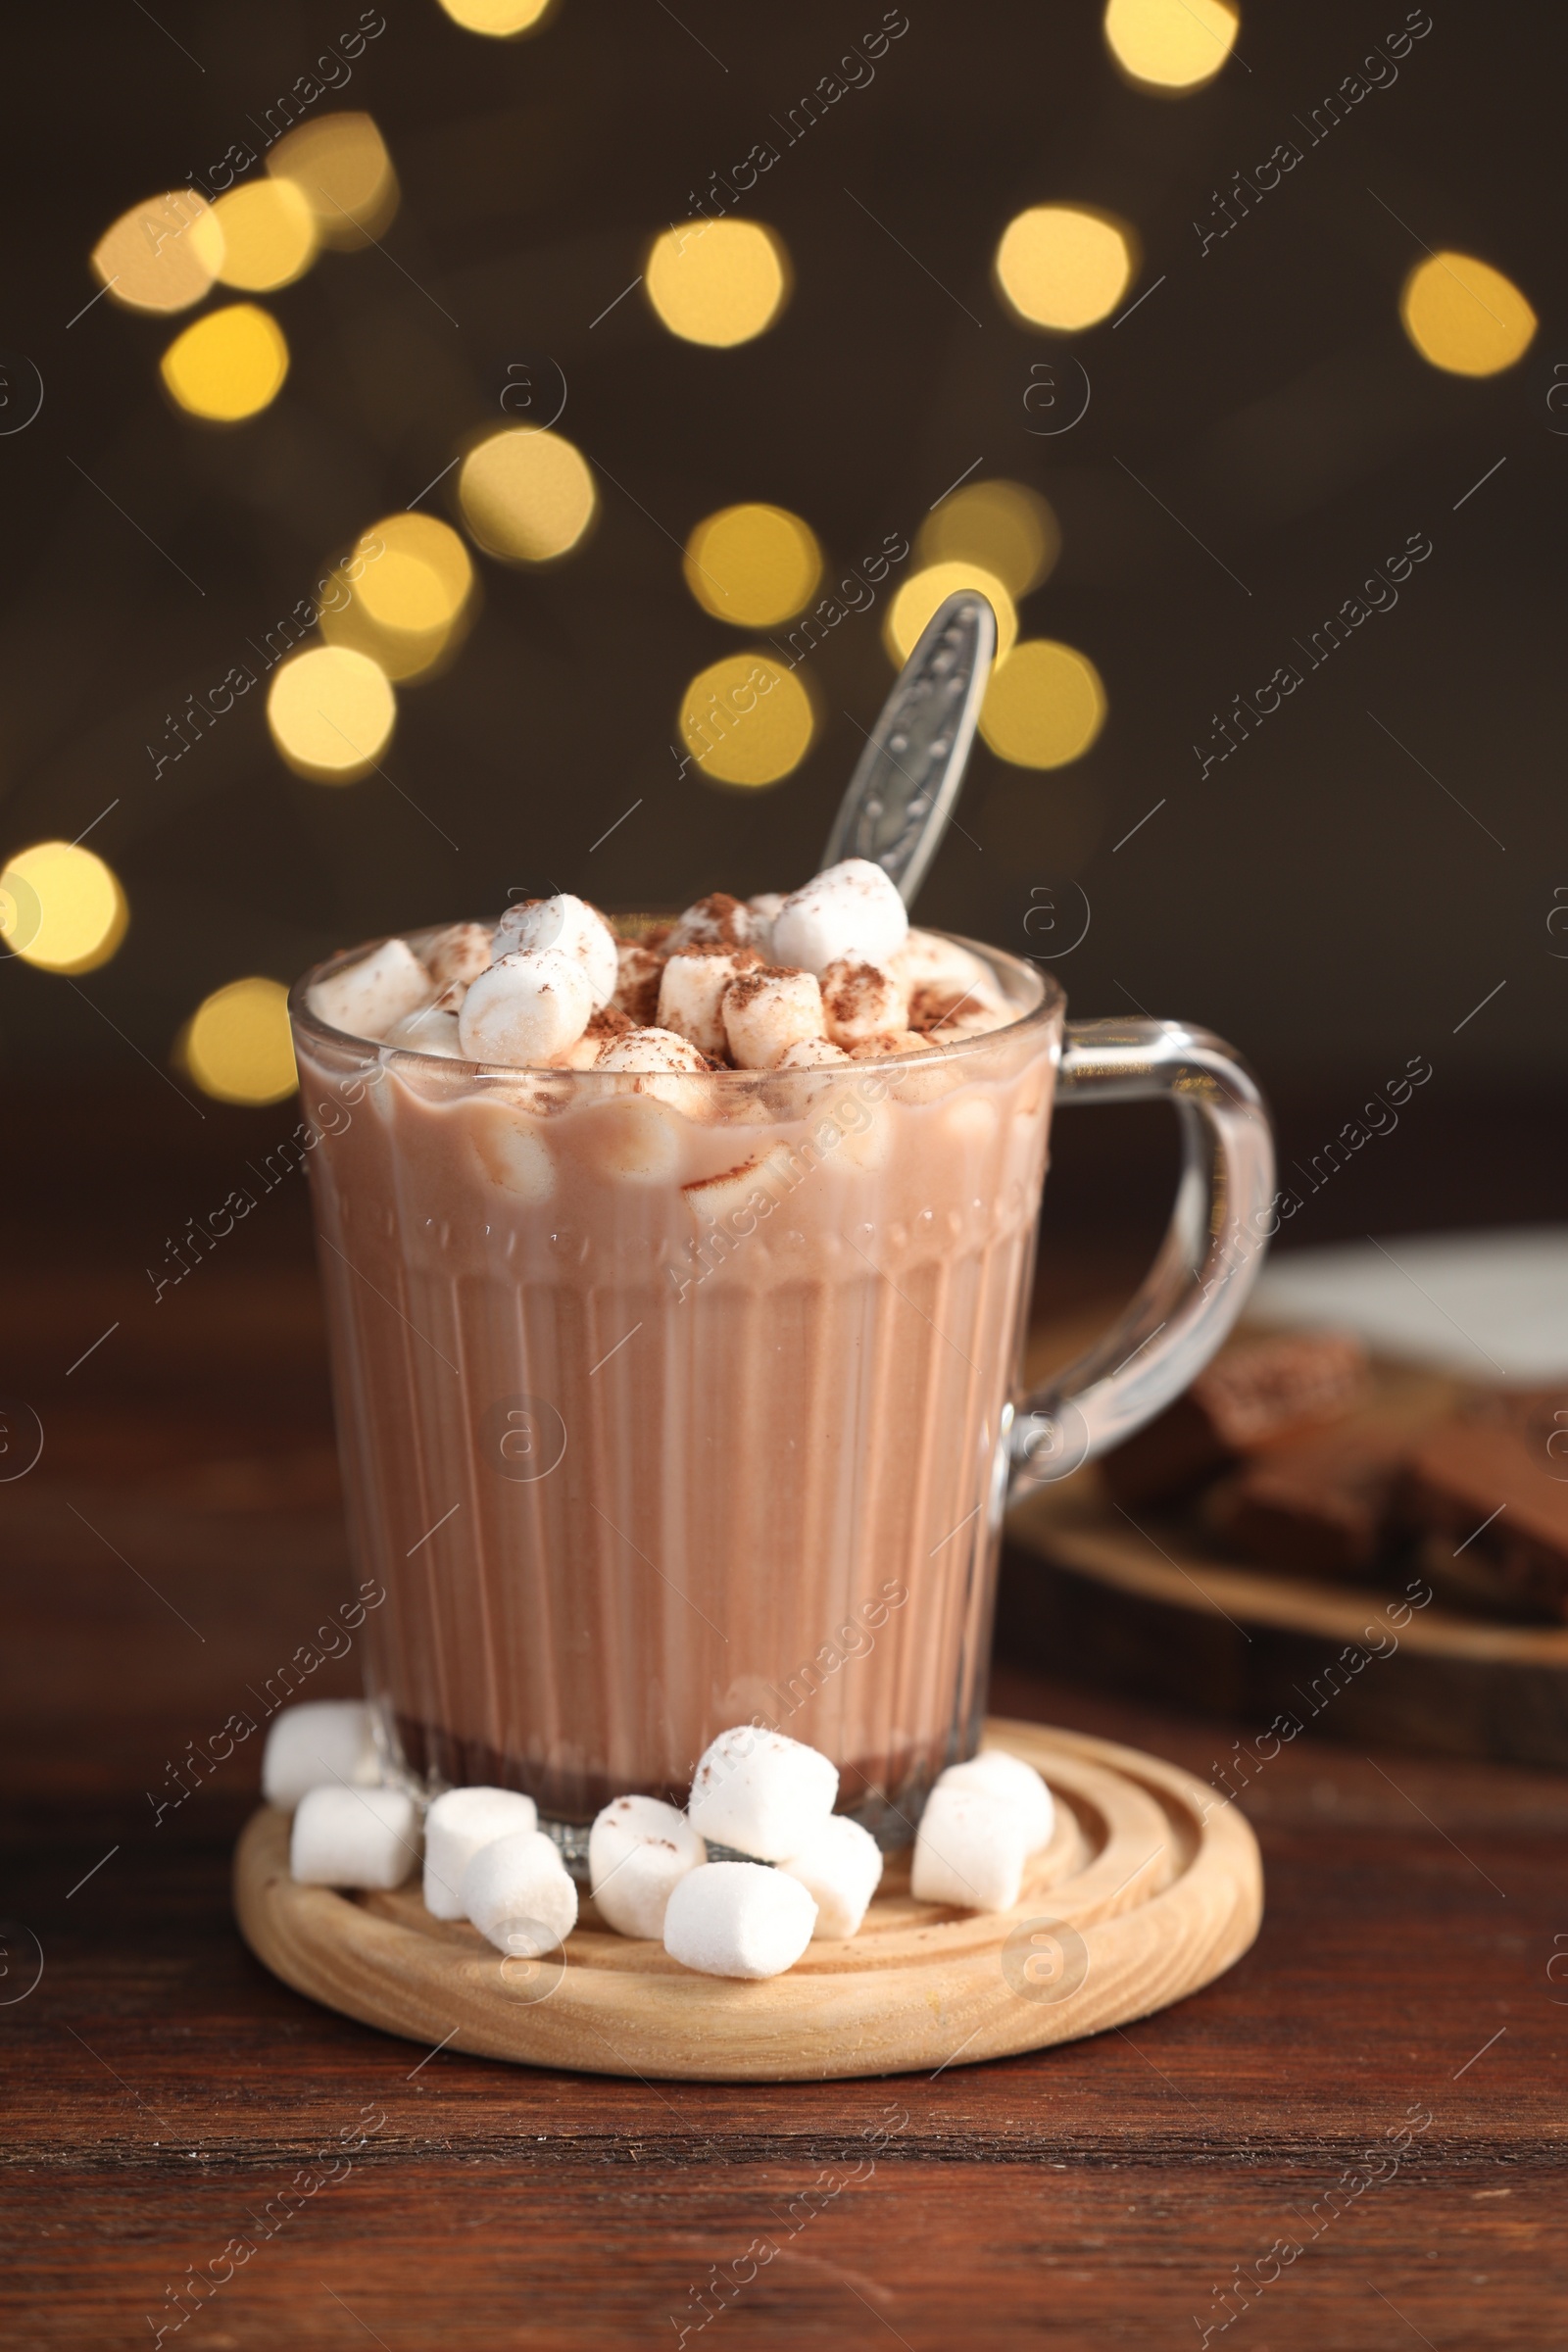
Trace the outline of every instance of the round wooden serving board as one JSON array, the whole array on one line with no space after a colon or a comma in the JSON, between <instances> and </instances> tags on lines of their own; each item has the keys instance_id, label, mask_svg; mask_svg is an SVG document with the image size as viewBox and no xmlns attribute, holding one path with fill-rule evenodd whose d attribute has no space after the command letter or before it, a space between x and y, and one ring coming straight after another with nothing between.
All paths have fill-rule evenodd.
<instances>
[{"instance_id":1,"label":"round wooden serving board","mask_svg":"<svg viewBox=\"0 0 1568 2352\"><path fill-rule=\"evenodd\" d=\"M1234 1718L1250 1727L1288 1724L1338 1740L1568 1769L1568 1628L1487 1620L1448 1604L1417 1566L1384 1584L1317 1581L1220 1559L1181 1525L1140 1513L1136 1526L1109 1502L1096 1469L1043 1490L1009 1516L998 1616L999 1646L1006 1653L1112 1690Z\"/></svg>"},{"instance_id":2,"label":"round wooden serving board","mask_svg":"<svg viewBox=\"0 0 1568 2352\"><path fill-rule=\"evenodd\" d=\"M1154 2012L1207 1984L1250 1946L1262 1912L1261 1867L1255 1840L1240 1811L1179 1768L1109 1742L1025 1723L992 1720L985 1740L1033 1762L1055 1792L1058 1824L1051 1846L1030 1865L1020 1905L1006 1915L969 1914L912 1900L906 1856L894 1857L858 1937L812 1943L792 1972L765 1982L732 1982L689 1973L654 1944L603 1930L588 1898L560 1963L506 1960L467 1924L436 1922L424 1908L416 1880L393 1893L347 1894L293 1883L288 1874L289 1816L265 1806L250 1821L235 1851L235 1911L256 1956L292 1987L349 2016L425 2046L439 2043L510 2061L603 2074L739 2082L801 2081L944 2069L1075 2039Z\"/></svg>"}]
</instances>

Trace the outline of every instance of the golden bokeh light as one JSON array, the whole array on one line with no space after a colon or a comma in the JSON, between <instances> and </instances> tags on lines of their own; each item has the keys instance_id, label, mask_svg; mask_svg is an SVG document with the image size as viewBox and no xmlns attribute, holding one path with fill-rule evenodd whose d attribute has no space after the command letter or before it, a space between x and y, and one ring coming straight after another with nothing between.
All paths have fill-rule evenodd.
<instances>
[{"instance_id":1,"label":"golden bokeh light","mask_svg":"<svg viewBox=\"0 0 1568 2352\"><path fill-rule=\"evenodd\" d=\"M310 267L318 251L318 233L314 213L299 188L291 180L268 178L251 181L219 198L213 213L222 238L222 253L217 275L221 284L249 292L270 291L294 281Z\"/></svg>"},{"instance_id":2,"label":"golden bokeh light","mask_svg":"<svg viewBox=\"0 0 1568 2352\"><path fill-rule=\"evenodd\" d=\"M278 667L268 695L267 712L275 747L290 768L314 780L335 784L351 782L373 767L390 739L396 719L396 699L390 682L378 663L362 652L346 646L329 645L300 653Z\"/></svg>"},{"instance_id":3,"label":"golden bokeh light","mask_svg":"<svg viewBox=\"0 0 1568 2352\"><path fill-rule=\"evenodd\" d=\"M540 29L551 11L553 0L438 0L447 16L464 28L489 37L508 38Z\"/></svg>"},{"instance_id":4,"label":"golden bokeh light","mask_svg":"<svg viewBox=\"0 0 1568 2352\"><path fill-rule=\"evenodd\" d=\"M183 331L167 349L160 364L165 384L174 401L188 413L213 421L235 422L260 413L277 395L290 367L288 347L281 330L267 311L246 302L210 313Z\"/></svg>"},{"instance_id":5,"label":"golden bokeh light","mask_svg":"<svg viewBox=\"0 0 1568 2352\"><path fill-rule=\"evenodd\" d=\"M594 515L598 502L592 472L574 444L548 429L509 428L489 436L468 454L458 476L458 499L470 534L485 551L514 563L541 564L564 555L580 541Z\"/></svg>"},{"instance_id":6,"label":"golden bokeh light","mask_svg":"<svg viewBox=\"0 0 1568 2352\"><path fill-rule=\"evenodd\" d=\"M320 629L328 644L345 646L368 656L390 679L401 682L429 671L443 656L455 651L466 632L475 581L471 561L458 533L438 519L405 512L384 516L361 535L349 557L331 572L329 588L320 603Z\"/></svg>"},{"instance_id":7,"label":"golden bokeh light","mask_svg":"<svg viewBox=\"0 0 1568 2352\"><path fill-rule=\"evenodd\" d=\"M822 571L822 552L808 524L786 509L761 503L732 506L709 515L695 526L686 545L683 568L687 585L698 603L716 617L741 626L770 626L798 613L813 594Z\"/></svg>"},{"instance_id":8,"label":"golden bokeh light","mask_svg":"<svg viewBox=\"0 0 1568 2352\"><path fill-rule=\"evenodd\" d=\"M806 756L814 734L814 716L809 699L799 678L765 654L755 651L727 657L697 673L685 691L678 719L682 738L706 778L728 785L759 789L775 783L790 773Z\"/></svg>"},{"instance_id":9,"label":"golden bokeh light","mask_svg":"<svg viewBox=\"0 0 1568 2352\"><path fill-rule=\"evenodd\" d=\"M358 250L380 236L396 215L400 192L388 151L372 119L365 113L339 112L300 125L275 144L267 161L270 175L295 183L311 208L322 242L340 250Z\"/></svg>"},{"instance_id":10,"label":"golden bokeh light","mask_svg":"<svg viewBox=\"0 0 1568 2352\"><path fill-rule=\"evenodd\" d=\"M1106 714L1106 697L1098 672L1088 658L1067 645L1044 638L1019 642L994 671L982 707L979 729L991 750L1010 764L1039 769L1057 768L1081 757L1099 736Z\"/></svg>"},{"instance_id":11,"label":"golden bokeh light","mask_svg":"<svg viewBox=\"0 0 1568 2352\"><path fill-rule=\"evenodd\" d=\"M729 348L753 339L772 324L787 297L790 282L787 253L777 233L758 223L734 220L695 220L662 233L651 248L644 274L647 294L662 322L680 339L715 348Z\"/></svg>"},{"instance_id":12,"label":"golden bokeh light","mask_svg":"<svg viewBox=\"0 0 1568 2352\"><path fill-rule=\"evenodd\" d=\"M1412 344L1429 363L1445 371L1476 377L1490 376L1513 365L1525 353L1534 337L1539 320L1529 302L1504 274L1474 257L1443 250L1417 266L1407 278L1400 297L1400 318Z\"/></svg>"},{"instance_id":13,"label":"golden bokeh light","mask_svg":"<svg viewBox=\"0 0 1568 2352\"><path fill-rule=\"evenodd\" d=\"M883 630L884 643L896 666L906 661L938 608L949 597L966 588L978 589L991 602L997 623L999 661L1007 654L1017 634L1017 617L1013 601L1005 585L991 569L971 562L947 561L927 565L905 582L892 602Z\"/></svg>"},{"instance_id":14,"label":"golden bokeh light","mask_svg":"<svg viewBox=\"0 0 1568 2352\"><path fill-rule=\"evenodd\" d=\"M45 841L13 854L0 873L0 941L15 955L42 969L68 975L87 972L110 960L123 938L130 917L123 892L113 870L92 852L63 841Z\"/></svg>"},{"instance_id":15,"label":"golden bokeh light","mask_svg":"<svg viewBox=\"0 0 1568 2352\"><path fill-rule=\"evenodd\" d=\"M1015 313L1028 323L1065 332L1088 328L1107 317L1127 290L1135 266L1134 239L1129 228L1102 214L1077 207L1039 206L1018 215L1006 227L997 249L996 270L1001 290Z\"/></svg>"},{"instance_id":16,"label":"golden bokeh light","mask_svg":"<svg viewBox=\"0 0 1568 2352\"><path fill-rule=\"evenodd\" d=\"M223 235L213 208L189 187L154 196L122 215L108 229L91 254L92 268L114 301L142 312L172 316L205 298L219 274L223 261Z\"/></svg>"},{"instance_id":17,"label":"golden bokeh light","mask_svg":"<svg viewBox=\"0 0 1568 2352\"><path fill-rule=\"evenodd\" d=\"M1108 0L1102 26L1112 57L1131 79L1148 88L1170 94L1198 87L1220 72L1234 45L1239 27L1239 11L1224 0Z\"/></svg>"},{"instance_id":18,"label":"golden bokeh light","mask_svg":"<svg viewBox=\"0 0 1568 2352\"><path fill-rule=\"evenodd\" d=\"M183 1030L176 1051L179 1061L202 1091L220 1102L256 1105L274 1103L295 1092L297 1077L287 1008L288 990L275 980L252 975L230 983L207 996Z\"/></svg>"},{"instance_id":19,"label":"golden bokeh light","mask_svg":"<svg viewBox=\"0 0 1568 2352\"><path fill-rule=\"evenodd\" d=\"M1022 597L1047 579L1059 554L1060 532L1054 511L1041 495L1023 484L1000 478L975 482L947 497L919 529L916 552L923 564L956 560L978 564L1001 580L1014 598Z\"/></svg>"}]
</instances>

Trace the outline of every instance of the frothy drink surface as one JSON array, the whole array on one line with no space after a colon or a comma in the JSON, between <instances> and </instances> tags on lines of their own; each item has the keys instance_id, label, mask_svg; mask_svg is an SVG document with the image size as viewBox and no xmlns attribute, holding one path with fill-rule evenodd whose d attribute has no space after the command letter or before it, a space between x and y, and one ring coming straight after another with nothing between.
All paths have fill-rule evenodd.
<instances>
[{"instance_id":1,"label":"frothy drink surface","mask_svg":"<svg viewBox=\"0 0 1568 2352\"><path fill-rule=\"evenodd\" d=\"M1059 1007L1025 964L987 956L1004 1025L876 1057L772 1070L500 1069L346 1039L296 1007L302 1090L318 1141L312 1156L353 1544L390 1596L374 1620L371 1684L411 1769L436 1783L490 1782L525 1788L553 1818L584 1824L612 1796L636 1790L684 1800L695 1760L719 1729L756 1717L824 1751L842 1768L841 1803L897 1842L902 1816L974 1734L989 1646L998 1442L1018 1362L1045 1155Z\"/></svg>"}]
</instances>

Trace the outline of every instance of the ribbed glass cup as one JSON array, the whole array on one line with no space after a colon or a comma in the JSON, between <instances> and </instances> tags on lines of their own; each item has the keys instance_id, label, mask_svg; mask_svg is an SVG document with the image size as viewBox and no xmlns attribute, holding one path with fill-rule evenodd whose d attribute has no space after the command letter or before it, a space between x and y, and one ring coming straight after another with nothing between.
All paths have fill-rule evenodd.
<instances>
[{"instance_id":1,"label":"ribbed glass cup","mask_svg":"<svg viewBox=\"0 0 1568 2352\"><path fill-rule=\"evenodd\" d=\"M841 1769L841 1802L892 1845L907 1838L934 1775L974 1746L984 1698L1010 1403L1019 1368L1064 1000L1028 964L969 942L1018 1015L1008 1028L917 1054L805 1071L643 1079L600 1072L525 1072L352 1041L310 1011L310 987L368 949L309 973L291 997L329 1329L339 1437L355 1563L388 1594L367 1625L369 1690L392 1764L424 1789L483 1782L527 1789L571 1852L602 1804L631 1790L684 1798L696 1759L718 1730L756 1720L827 1752Z\"/></svg>"}]
</instances>

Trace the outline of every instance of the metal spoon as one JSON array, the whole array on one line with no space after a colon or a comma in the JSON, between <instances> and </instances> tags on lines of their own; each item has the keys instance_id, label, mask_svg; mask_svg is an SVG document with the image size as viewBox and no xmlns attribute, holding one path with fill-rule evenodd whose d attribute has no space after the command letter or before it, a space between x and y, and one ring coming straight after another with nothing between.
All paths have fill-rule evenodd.
<instances>
[{"instance_id":1,"label":"metal spoon","mask_svg":"<svg viewBox=\"0 0 1568 2352\"><path fill-rule=\"evenodd\" d=\"M880 864L898 886L906 905L911 905L944 834L960 788L996 649L997 627L992 605L976 590L963 590L948 598L935 612L896 682L854 771L820 860L823 868L853 856Z\"/></svg>"}]
</instances>

